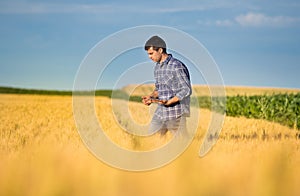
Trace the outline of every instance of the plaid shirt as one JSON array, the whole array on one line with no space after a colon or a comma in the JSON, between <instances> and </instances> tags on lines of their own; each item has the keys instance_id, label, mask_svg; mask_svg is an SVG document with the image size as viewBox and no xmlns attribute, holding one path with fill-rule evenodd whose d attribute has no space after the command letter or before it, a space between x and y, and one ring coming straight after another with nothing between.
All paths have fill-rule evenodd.
<instances>
[{"instance_id":1,"label":"plaid shirt","mask_svg":"<svg viewBox=\"0 0 300 196\"><path fill-rule=\"evenodd\" d=\"M154 70L155 86L155 90L158 91L159 99L162 100L168 100L175 96L179 97L179 102L170 106L166 106L159 104L155 112L156 117L164 121L173 119L178 118L182 116L189 116L190 112L190 96L192 92L189 73L187 67L180 61L174 58L169 54L168 58L162 63L157 63Z\"/></svg>"}]
</instances>

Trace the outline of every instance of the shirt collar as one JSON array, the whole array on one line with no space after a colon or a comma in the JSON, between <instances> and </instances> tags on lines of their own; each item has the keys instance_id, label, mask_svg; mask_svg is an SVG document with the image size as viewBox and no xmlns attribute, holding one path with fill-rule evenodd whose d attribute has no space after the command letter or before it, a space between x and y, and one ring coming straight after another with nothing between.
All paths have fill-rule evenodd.
<instances>
[{"instance_id":1,"label":"shirt collar","mask_svg":"<svg viewBox=\"0 0 300 196\"><path fill-rule=\"evenodd\" d=\"M168 54L168 56L166 60L165 61L161 63L158 63L156 64L162 67L164 64L168 64L168 63L172 57L172 54Z\"/></svg>"}]
</instances>

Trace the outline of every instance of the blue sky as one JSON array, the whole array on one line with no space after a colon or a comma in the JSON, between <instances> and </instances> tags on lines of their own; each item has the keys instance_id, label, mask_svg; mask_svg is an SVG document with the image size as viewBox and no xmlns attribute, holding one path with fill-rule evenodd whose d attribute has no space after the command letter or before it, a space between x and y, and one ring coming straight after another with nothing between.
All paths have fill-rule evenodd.
<instances>
[{"instance_id":1,"label":"blue sky","mask_svg":"<svg viewBox=\"0 0 300 196\"><path fill-rule=\"evenodd\" d=\"M31 88L68 90L72 89L75 76L80 64L91 48L108 36L123 29L143 25L162 25L172 27L188 33L204 45L219 66L225 85L276 87L300 88L300 82L299 78L300 68L300 2L296 0L256 0L252 1L208 0L184 0L176 1L172 0L160 1L104 1L96 0L92 1L66 0L31 1L19 0L0 0L0 86L9 86ZM114 75L122 74L116 68L107 73L106 80L100 87L111 88L114 84ZM142 62L149 61L145 52L140 50L137 60ZM202 83L202 81L192 77L193 83Z\"/></svg>"}]
</instances>

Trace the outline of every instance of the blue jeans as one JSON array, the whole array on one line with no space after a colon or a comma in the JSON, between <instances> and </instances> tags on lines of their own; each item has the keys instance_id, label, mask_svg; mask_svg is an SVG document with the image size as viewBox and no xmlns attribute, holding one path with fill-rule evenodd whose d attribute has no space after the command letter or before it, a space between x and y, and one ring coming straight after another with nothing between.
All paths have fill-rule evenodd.
<instances>
[{"instance_id":1,"label":"blue jeans","mask_svg":"<svg viewBox=\"0 0 300 196\"><path fill-rule=\"evenodd\" d=\"M183 116L176 119L175 119L164 121L160 119L159 119L155 116L154 115L150 124L149 131L150 134L155 134L153 133L159 132L161 135L165 135L169 130L175 137L182 136L187 137L188 135L188 133L186 127L186 117L183 117Z\"/></svg>"}]
</instances>

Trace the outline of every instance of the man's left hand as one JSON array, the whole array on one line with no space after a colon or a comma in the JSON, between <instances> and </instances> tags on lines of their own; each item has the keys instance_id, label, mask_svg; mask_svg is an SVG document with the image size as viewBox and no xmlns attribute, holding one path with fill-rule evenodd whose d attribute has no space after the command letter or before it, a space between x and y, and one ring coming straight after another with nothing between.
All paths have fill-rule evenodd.
<instances>
[{"instance_id":1,"label":"man's left hand","mask_svg":"<svg viewBox=\"0 0 300 196\"><path fill-rule=\"evenodd\" d=\"M161 105L162 104L166 106L169 106L174 104L180 101L178 97L174 96L174 97L170 99L165 101L161 101Z\"/></svg>"}]
</instances>

